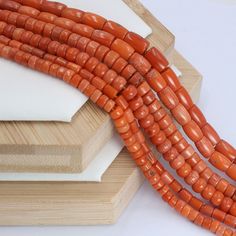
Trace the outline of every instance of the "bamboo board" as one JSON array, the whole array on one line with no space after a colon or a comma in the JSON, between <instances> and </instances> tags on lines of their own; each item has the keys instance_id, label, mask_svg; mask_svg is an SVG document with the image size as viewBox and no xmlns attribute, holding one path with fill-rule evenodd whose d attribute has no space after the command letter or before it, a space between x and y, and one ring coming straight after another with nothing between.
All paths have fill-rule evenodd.
<instances>
[{"instance_id":1,"label":"bamboo board","mask_svg":"<svg viewBox=\"0 0 236 236\"><path fill-rule=\"evenodd\" d=\"M102 182L98 183L94 182L80 182L76 183L54 182L45 183L41 182L0 182L0 225L84 225L107 224L111 224L115 223L135 194L145 179L125 149L118 155L118 156L102 177ZM181 81L185 83L187 89L191 94L195 102L199 99L202 76L179 54L174 50L173 57L174 63L180 68L183 75Z\"/></svg>"},{"instance_id":2,"label":"bamboo board","mask_svg":"<svg viewBox=\"0 0 236 236\"><path fill-rule=\"evenodd\" d=\"M56 172L73 173L83 171L95 157L97 153L114 133L114 129L111 121L107 114L89 101L76 113L71 123L53 122L0 122L0 171L21 172ZM152 44L156 46L170 59L172 50L174 46L174 36L141 5L138 0L124 0L143 20L151 26L153 30L153 34L148 38Z\"/></svg>"}]
</instances>

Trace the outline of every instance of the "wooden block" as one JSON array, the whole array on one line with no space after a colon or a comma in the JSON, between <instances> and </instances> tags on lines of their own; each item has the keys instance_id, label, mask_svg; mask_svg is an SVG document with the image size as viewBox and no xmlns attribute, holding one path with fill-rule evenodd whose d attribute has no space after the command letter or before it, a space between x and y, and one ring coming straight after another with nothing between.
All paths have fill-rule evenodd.
<instances>
[{"instance_id":1,"label":"wooden block","mask_svg":"<svg viewBox=\"0 0 236 236\"><path fill-rule=\"evenodd\" d=\"M101 149L114 132L112 123L109 117L100 109L95 105L88 101L77 113L74 117L72 123L52 122L0 122L0 171L23 172L80 172L84 170L94 158L97 151ZM151 43L159 48L164 54L170 58L172 50L174 46L174 36L140 4L138 0L124 0L142 19L151 26L153 30L153 34L148 37Z\"/></svg>"},{"instance_id":2,"label":"wooden block","mask_svg":"<svg viewBox=\"0 0 236 236\"><path fill-rule=\"evenodd\" d=\"M125 148L118 156L102 177L102 182L80 182L76 183L54 182L37 182L0 182L0 225L84 225L107 224L115 223L133 197L136 192L144 181L143 175L131 158ZM183 75L181 80L185 85L187 89L191 94L196 103L199 96L202 77L178 52L174 51L173 56L174 64L178 66Z\"/></svg>"},{"instance_id":3,"label":"wooden block","mask_svg":"<svg viewBox=\"0 0 236 236\"><path fill-rule=\"evenodd\" d=\"M126 151L122 151L104 175L101 183L94 182L86 183L87 182L71 183L54 182L48 183L10 183L4 182L0 183L1 192L0 193L0 225L68 225L91 224L110 224L115 222L118 217L125 208L143 182L143 177ZM22 212L25 215L22 217Z\"/></svg>"}]
</instances>

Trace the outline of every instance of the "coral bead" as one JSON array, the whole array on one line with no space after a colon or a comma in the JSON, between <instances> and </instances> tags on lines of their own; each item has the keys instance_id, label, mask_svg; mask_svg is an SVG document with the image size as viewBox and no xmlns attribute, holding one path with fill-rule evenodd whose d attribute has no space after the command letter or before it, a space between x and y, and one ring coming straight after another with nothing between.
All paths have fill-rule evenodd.
<instances>
[{"instance_id":1,"label":"coral bead","mask_svg":"<svg viewBox=\"0 0 236 236\"><path fill-rule=\"evenodd\" d=\"M169 136L170 141L171 139L172 144L176 144L180 141L181 141L183 137L181 133L177 130L178 131L174 132L171 136Z\"/></svg>"},{"instance_id":2,"label":"coral bead","mask_svg":"<svg viewBox=\"0 0 236 236\"><path fill-rule=\"evenodd\" d=\"M212 202L214 206L220 206L223 200L224 196L224 194L222 192L218 191L216 191L213 195L211 199L211 203Z\"/></svg>"},{"instance_id":3,"label":"coral bead","mask_svg":"<svg viewBox=\"0 0 236 236\"><path fill-rule=\"evenodd\" d=\"M162 154L166 153L167 152L171 149L172 145L170 141L167 139L161 144L157 145L157 150Z\"/></svg>"},{"instance_id":4,"label":"coral bead","mask_svg":"<svg viewBox=\"0 0 236 236\"><path fill-rule=\"evenodd\" d=\"M116 37L122 39L124 39L126 35L128 32L128 30L124 28L124 27L117 23L112 21L107 21L104 26L103 29L104 30L112 34Z\"/></svg>"},{"instance_id":5,"label":"coral bead","mask_svg":"<svg viewBox=\"0 0 236 236\"><path fill-rule=\"evenodd\" d=\"M54 24L60 27L70 30L73 28L74 24L75 23L71 20L66 18L61 17L57 17L59 18L55 19Z\"/></svg>"},{"instance_id":6,"label":"coral bead","mask_svg":"<svg viewBox=\"0 0 236 236\"><path fill-rule=\"evenodd\" d=\"M139 35L133 32L128 32L125 37L124 40L132 46L138 53L143 54L147 49L150 43L145 39Z\"/></svg>"},{"instance_id":7,"label":"coral bead","mask_svg":"<svg viewBox=\"0 0 236 236\"><path fill-rule=\"evenodd\" d=\"M177 170L177 174L182 178L183 178L187 177L190 173L192 169L191 170L191 166L187 163L183 163L185 164Z\"/></svg>"},{"instance_id":8,"label":"coral bead","mask_svg":"<svg viewBox=\"0 0 236 236\"><path fill-rule=\"evenodd\" d=\"M171 167L177 170L178 169L184 165L185 161L183 156L180 155L172 161L170 163Z\"/></svg>"},{"instance_id":9,"label":"coral bead","mask_svg":"<svg viewBox=\"0 0 236 236\"><path fill-rule=\"evenodd\" d=\"M192 185L196 183L199 178L199 176L198 172L194 171L190 171L192 172L185 178L186 183L189 183L187 184Z\"/></svg>"},{"instance_id":10,"label":"coral bead","mask_svg":"<svg viewBox=\"0 0 236 236\"><path fill-rule=\"evenodd\" d=\"M227 170L226 172L228 176L230 176L235 182L236 180L236 164L232 164Z\"/></svg>"},{"instance_id":11,"label":"coral bead","mask_svg":"<svg viewBox=\"0 0 236 236\"><path fill-rule=\"evenodd\" d=\"M161 75L156 69L151 69L146 76L145 75L147 81L152 88L152 89L158 93L164 89L165 87L166 89L167 84L166 82Z\"/></svg>"},{"instance_id":12,"label":"coral bead","mask_svg":"<svg viewBox=\"0 0 236 236\"><path fill-rule=\"evenodd\" d=\"M160 131L160 132L152 137L151 140L153 144L158 145L162 144L166 139L166 137L163 131Z\"/></svg>"},{"instance_id":13,"label":"coral bead","mask_svg":"<svg viewBox=\"0 0 236 236\"><path fill-rule=\"evenodd\" d=\"M207 122L204 116L200 110L196 105L193 105L191 109L189 109L189 112L193 120L197 123L199 127L203 127L206 123Z\"/></svg>"},{"instance_id":14,"label":"coral bead","mask_svg":"<svg viewBox=\"0 0 236 236\"><path fill-rule=\"evenodd\" d=\"M165 69L166 69L169 64L169 63L165 57L163 55L158 49L153 47L153 48L150 49L146 52L145 57L148 59L152 66L160 72L161 72Z\"/></svg>"},{"instance_id":15,"label":"coral bead","mask_svg":"<svg viewBox=\"0 0 236 236\"><path fill-rule=\"evenodd\" d=\"M57 16L53 14L45 12L40 12L40 13L37 18L39 20L44 21L48 23L54 23L55 19L56 21Z\"/></svg>"},{"instance_id":16,"label":"coral bead","mask_svg":"<svg viewBox=\"0 0 236 236\"><path fill-rule=\"evenodd\" d=\"M130 108L134 111L141 107L143 105L143 101L141 97L138 96L136 97L131 101L129 103Z\"/></svg>"},{"instance_id":17,"label":"coral bead","mask_svg":"<svg viewBox=\"0 0 236 236\"><path fill-rule=\"evenodd\" d=\"M178 123L183 126L185 125L191 121L191 118L188 112L184 106L180 103L178 105L171 110L172 114L175 118Z\"/></svg>"},{"instance_id":18,"label":"coral bead","mask_svg":"<svg viewBox=\"0 0 236 236\"><path fill-rule=\"evenodd\" d=\"M166 114L163 119L162 118L159 122L159 125L161 128L163 130L170 126L172 124L172 120L170 116L171 115Z\"/></svg>"},{"instance_id":19,"label":"coral bead","mask_svg":"<svg viewBox=\"0 0 236 236\"><path fill-rule=\"evenodd\" d=\"M82 17L82 16L84 12L80 10L72 8L66 8L62 11L61 15L62 17L67 18L75 22L79 23L81 21Z\"/></svg>"},{"instance_id":20,"label":"coral bead","mask_svg":"<svg viewBox=\"0 0 236 236\"><path fill-rule=\"evenodd\" d=\"M201 194L204 199L209 200L210 200L215 192L215 188L211 185L208 184L202 192Z\"/></svg>"},{"instance_id":21,"label":"coral bead","mask_svg":"<svg viewBox=\"0 0 236 236\"><path fill-rule=\"evenodd\" d=\"M189 94L185 88L183 87L182 87L176 91L176 94L179 99L180 102L184 105L187 110L188 110L194 105L192 100Z\"/></svg>"},{"instance_id":22,"label":"coral bead","mask_svg":"<svg viewBox=\"0 0 236 236\"><path fill-rule=\"evenodd\" d=\"M142 119L146 117L149 113L149 110L147 106L143 105L143 106L137 109L134 113L135 117L138 119Z\"/></svg>"},{"instance_id":23,"label":"coral bead","mask_svg":"<svg viewBox=\"0 0 236 236\"><path fill-rule=\"evenodd\" d=\"M179 154L176 149L172 147L168 152L163 155L163 156L165 159L165 160L169 162L175 159Z\"/></svg>"},{"instance_id":24,"label":"coral bead","mask_svg":"<svg viewBox=\"0 0 236 236\"><path fill-rule=\"evenodd\" d=\"M153 137L154 135L158 134L158 133L160 130L160 128L158 124L156 123L155 122L152 126L146 129L146 132L149 137Z\"/></svg>"},{"instance_id":25,"label":"coral bead","mask_svg":"<svg viewBox=\"0 0 236 236\"><path fill-rule=\"evenodd\" d=\"M217 133L210 124L207 123L201 128L203 133L205 137L209 139L209 140L212 144L213 145L215 146L218 142L219 144L220 139L219 135Z\"/></svg>"},{"instance_id":26,"label":"coral bead","mask_svg":"<svg viewBox=\"0 0 236 236\"><path fill-rule=\"evenodd\" d=\"M179 79L171 68L169 68L167 69L161 73L161 74L167 83L168 85L174 92L180 88L181 86Z\"/></svg>"},{"instance_id":27,"label":"coral bead","mask_svg":"<svg viewBox=\"0 0 236 236\"><path fill-rule=\"evenodd\" d=\"M192 186L193 190L197 193L201 193L207 185L207 183L205 179L201 178L199 178L196 183Z\"/></svg>"},{"instance_id":28,"label":"coral bead","mask_svg":"<svg viewBox=\"0 0 236 236\"><path fill-rule=\"evenodd\" d=\"M161 100L167 108L172 109L174 109L179 103L178 97L175 94L171 89L170 87L168 87L164 88L164 89L160 91L159 95Z\"/></svg>"},{"instance_id":29,"label":"coral bead","mask_svg":"<svg viewBox=\"0 0 236 236\"><path fill-rule=\"evenodd\" d=\"M82 23L90 26L97 29L102 29L105 23L106 23L106 19L105 19L102 17L96 14L87 12L83 14L82 17L81 21Z\"/></svg>"},{"instance_id":30,"label":"coral bead","mask_svg":"<svg viewBox=\"0 0 236 236\"><path fill-rule=\"evenodd\" d=\"M137 53L134 53L129 59L129 63L134 66L137 70L138 72L139 70L140 74L144 76L144 75L148 73L151 68L151 65L147 59L141 55Z\"/></svg>"},{"instance_id":31,"label":"coral bead","mask_svg":"<svg viewBox=\"0 0 236 236\"><path fill-rule=\"evenodd\" d=\"M190 145L182 152L181 153L181 154L186 160L192 157L195 153L195 151L191 145Z\"/></svg>"},{"instance_id":32,"label":"coral bead","mask_svg":"<svg viewBox=\"0 0 236 236\"><path fill-rule=\"evenodd\" d=\"M230 145L229 143L224 140L220 140L216 146L215 149L226 156L227 157L231 160L232 160L232 161L236 159L236 152L235 148Z\"/></svg>"},{"instance_id":33,"label":"coral bead","mask_svg":"<svg viewBox=\"0 0 236 236\"><path fill-rule=\"evenodd\" d=\"M137 90L135 86L131 85L129 85L122 93L122 94L126 99L128 101L134 98L137 94Z\"/></svg>"},{"instance_id":34,"label":"coral bead","mask_svg":"<svg viewBox=\"0 0 236 236\"><path fill-rule=\"evenodd\" d=\"M21 6L22 5L14 1L7 1L3 0L1 1L0 2L0 8L6 10L13 11L17 12L18 10Z\"/></svg>"},{"instance_id":35,"label":"coral bead","mask_svg":"<svg viewBox=\"0 0 236 236\"><path fill-rule=\"evenodd\" d=\"M94 30L92 34L91 39L103 45L110 47L110 46L112 43L115 37L111 34L107 32L100 30Z\"/></svg>"},{"instance_id":36,"label":"coral bead","mask_svg":"<svg viewBox=\"0 0 236 236\"><path fill-rule=\"evenodd\" d=\"M82 36L86 37L91 38L92 34L94 31L94 30L91 26L82 24L74 24L73 28L72 29L73 32L81 36Z\"/></svg>"},{"instance_id":37,"label":"coral bead","mask_svg":"<svg viewBox=\"0 0 236 236\"><path fill-rule=\"evenodd\" d=\"M154 113L160 109L161 107L161 105L159 101L155 99L150 105L148 105L150 112L150 113ZM147 104L146 101L145 104Z\"/></svg>"},{"instance_id":38,"label":"coral bead","mask_svg":"<svg viewBox=\"0 0 236 236\"><path fill-rule=\"evenodd\" d=\"M117 52L122 57L126 60L127 60L132 56L135 51L133 47L131 47L128 43L123 40L119 39L117 39L112 43L111 48L111 50L113 50Z\"/></svg>"},{"instance_id":39,"label":"coral bead","mask_svg":"<svg viewBox=\"0 0 236 236\"><path fill-rule=\"evenodd\" d=\"M185 132L188 136L193 142L198 142L201 138L202 140L203 134L201 130L196 123L192 119L190 122L183 126L183 128Z\"/></svg>"},{"instance_id":40,"label":"coral bead","mask_svg":"<svg viewBox=\"0 0 236 236\"><path fill-rule=\"evenodd\" d=\"M147 82L145 81L143 81L138 87L137 89L138 93L141 97L148 93L151 89L151 88Z\"/></svg>"},{"instance_id":41,"label":"coral bead","mask_svg":"<svg viewBox=\"0 0 236 236\"><path fill-rule=\"evenodd\" d=\"M230 167L231 163L224 155L216 151L212 154L212 155L209 160L212 165L214 166L218 169L224 171L228 171L226 170Z\"/></svg>"},{"instance_id":42,"label":"coral bead","mask_svg":"<svg viewBox=\"0 0 236 236\"><path fill-rule=\"evenodd\" d=\"M33 17L37 18L36 17L40 14L40 10L39 12L38 10L31 7L25 6L21 6L18 10L19 13Z\"/></svg>"},{"instance_id":43,"label":"coral bead","mask_svg":"<svg viewBox=\"0 0 236 236\"><path fill-rule=\"evenodd\" d=\"M41 9L41 6L44 0L22 0L22 4L25 5L38 9Z\"/></svg>"},{"instance_id":44,"label":"coral bead","mask_svg":"<svg viewBox=\"0 0 236 236\"><path fill-rule=\"evenodd\" d=\"M208 158L212 155L214 151L214 147L209 140L205 137L202 138L202 139L195 143L197 148L198 148L199 152L205 157Z\"/></svg>"},{"instance_id":45,"label":"coral bead","mask_svg":"<svg viewBox=\"0 0 236 236\"><path fill-rule=\"evenodd\" d=\"M56 15L60 16L62 12L66 7L66 5L58 2L44 1L41 6L41 11L52 13Z\"/></svg>"},{"instance_id":46,"label":"coral bead","mask_svg":"<svg viewBox=\"0 0 236 236\"><path fill-rule=\"evenodd\" d=\"M112 67L116 61L119 57L119 54L112 50L110 51L105 55L104 59L104 63L110 68L112 68Z\"/></svg>"}]
</instances>

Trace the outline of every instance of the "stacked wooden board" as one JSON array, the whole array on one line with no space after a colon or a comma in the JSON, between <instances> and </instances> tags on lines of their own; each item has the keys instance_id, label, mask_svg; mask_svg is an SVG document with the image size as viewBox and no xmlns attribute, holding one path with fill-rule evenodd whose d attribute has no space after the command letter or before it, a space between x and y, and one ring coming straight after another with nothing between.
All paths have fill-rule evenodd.
<instances>
[{"instance_id":1,"label":"stacked wooden board","mask_svg":"<svg viewBox=\"0 0 236 236\"><path fill-rule=\"evenodd\" d=\"M114 223L127 205L143 182L144 178L129 156L124 148L104 175L101 183L89 182L12 182L0 182L0 225L67 225L102 224ZM114 135L114 128L108 116L89 101L76 114L71 123L51 122L0 122L0 171L62 172L73 173L83 171L95 157L96 152ZM153 34L148 38L153 46L157 46L182 73L181 81L191 94L196 102L200 94L201 76L179 53L174 50L174 36L158 21L136 0L124 0L138 15L152 27ZM24 217L21 216L24 211Z\"/></svg>"}]
</instances>

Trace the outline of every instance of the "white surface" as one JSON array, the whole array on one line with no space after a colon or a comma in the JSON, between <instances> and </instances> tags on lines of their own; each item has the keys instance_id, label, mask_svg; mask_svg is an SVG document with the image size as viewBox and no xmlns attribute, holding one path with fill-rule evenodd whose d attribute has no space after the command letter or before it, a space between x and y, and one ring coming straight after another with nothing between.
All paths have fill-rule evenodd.
<instances>
[{"instance_id":1,"label":"white surface","mask_svg":"<svg viewBox=\"0 0 236 236\"><path fill-rule=\"evenodd\" d=\"M30 70L0 58L0 66L1 70L0 83L0 120L42 120L71 121L72 117L86 101L87 99L84 95L65 83L56 79L52 79L47 75ZM102 15L108 19L112 19L120 23L129 29L131 29L145 37L151 33L150 27L145 24L142 19L137 16L129 7L120 0L113 1L107 0L95 1L97 0L76 0L62 0L69 6L79 8L88 11L96 12ZM117 9L112 11L109 9ZM122 17L124 13L126 17Z\"/></svg>"},{"instance_id":2,"label":"white surface","mask_svg":"<svg viewBox=\"0 0 236 236\"><path fill-rule=\"evenodd\" d=\"M196 1L190 0L175 1L167 0L141 0L149 9L153 11L158 18L176 35L176 48L197 67L204 77L203 89L201 95L201 100L199 104L209 120L216 128L222 136L236 145L235 126L236 114L235 107L236 95L235 91L236 85L236 76L234 71L236 60L236 13L236 2L232 0L225 1L201 0ZM183 236L181 235L198 236L213 235L206 231L190 223L177 214L164 203L151 188L146 182L116 224L110 226L76 227L16 227L12 228L6 227L0 229L0 235L9 236L52 236L50 235L64 236L68 235L73 236L77 235L90 236L127 236L134 235L138 236L149 235L158 235L156 236L168 235Z\"/></svg>"},{"instance_id":3,"label":"white surface","mask_svg":"<svg viewBox=\"0 0 236 236\"><path fill-rule=\"evenodd\" d=\"M96 157L83 172L77 174L73 174L57 173L59 174L51 173L46 174L44 173L0 173L0 181L89 181L100 182L101 178L104 173L114 160L122 149L123 147L123 143L119 136L116 133L106 144L97 155Z\"/></svg>"}]
</instances>

